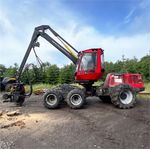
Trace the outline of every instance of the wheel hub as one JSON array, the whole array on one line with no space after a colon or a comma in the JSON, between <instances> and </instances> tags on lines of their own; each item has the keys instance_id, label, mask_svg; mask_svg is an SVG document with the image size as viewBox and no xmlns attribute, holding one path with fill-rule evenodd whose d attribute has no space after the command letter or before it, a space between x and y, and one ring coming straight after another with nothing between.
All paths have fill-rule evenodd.
<instances>
[{"instance_id":1,"label":"wheel hub","mask_svg":"<svg viewBox=\"0 0 150 149\"><path fill-rule=\"evenodd\" d=\"M127 98L127 94L123 92L120 94L121 99L124 100Z\"/></svg>"},{"instance_id":2,"label":"wheel hub","mask_svg":"<svg viewBox=\"0 0 150 149\"><path fill-rule=\"evenodd\" d=\"M120 93L119 98L121 102L121 103L126 104L130 104L132 102L133 96L132 92L130 91L124 91Z\"/></svg>"},{"instance_id":3,"label":"wheel hub","mask_svg":"<svg viewBox=\"0 0 150 149\"><path fill-rule=\"evenodd\" d=\"M57 100L57 99L56 95L52 94L51 94L49 95L48 95L46 99L47 103L47 104L52 105L56 104Z\"/></svg>"},{"instance_id":4,"label":"wheel hub","mask_svg":"<svg viewBox=\"0 0 150 149\"><path fill-rule=\"evenodd\" d=\"M82 102L82 98L79 94L75 94L71 96L70 100L73 105L78 105Z\"/></svg>"}]
</instances>

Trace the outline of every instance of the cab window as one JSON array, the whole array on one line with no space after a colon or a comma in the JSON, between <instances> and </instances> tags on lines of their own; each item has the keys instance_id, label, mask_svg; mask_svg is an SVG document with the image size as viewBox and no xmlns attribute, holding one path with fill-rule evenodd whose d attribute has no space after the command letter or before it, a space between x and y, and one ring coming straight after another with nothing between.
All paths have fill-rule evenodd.
<instances>
[{"instance_id":1,"label":"cab window","mask_svg":"<svg viewBox=\"0 0 150 149\"><path fill-rule=\"evenodd\" d=\"M97 57L96 52L92 52L94 53L84 53L84 55L82 57L81 64L80 65L80 69L78 70L83 71L95 71Z\"/></svg>"}]
</instances>

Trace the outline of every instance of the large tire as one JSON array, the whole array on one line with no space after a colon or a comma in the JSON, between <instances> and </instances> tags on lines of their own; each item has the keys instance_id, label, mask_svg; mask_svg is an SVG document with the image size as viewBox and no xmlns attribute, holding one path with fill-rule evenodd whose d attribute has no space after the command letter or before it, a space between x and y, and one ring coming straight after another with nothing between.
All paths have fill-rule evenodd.
<instances>
[{"instance_id":1,"label":"large tire","mask_svg":"<svg viewBox=\"0 0 150 149\"><path fill-rule=\"evenodd\" d=\"M44 106L49 109L54 109L58 108L62 99L62 97L61 93L57 90L51 90L47 92L46 92L44 96Z\"/></svg>"},{"instance_id":2,"label":"large tire","mask_svg":"<svg viewBox=\"0 0 150 149\"><path fill-rule=\"evenodd\" d=\"M112 94L111 100L114 105L121 109L128 109L134 107L136 100L136 96L134 95L136 95L134 91L130 86L126 85L120 85L115 92L113 96Z\"/></svg>"},{"instance_id":3,"label":"large tire","mask_svg":"<svg viewBox=\"0 0 150 149\"><path fill-rule=\"evenodd\" d=\"M109 96L99 96L99 98L103 101L101 102L107 103L111 103L111 97Z\"/></svg>"},{"instance_id":4,"label":"large tire","mask_svg":"<svg viewBox=\"0 0 150 149\"><path fill-rule=\"evenodd\" d=\"M73 109L78 109L82 108L85 102L85 95L83 90L79 89L77 89L77 88L72 90L68 93L67 98L67 103L69 106L70 107Z\"/></svg>"}]
</instances>

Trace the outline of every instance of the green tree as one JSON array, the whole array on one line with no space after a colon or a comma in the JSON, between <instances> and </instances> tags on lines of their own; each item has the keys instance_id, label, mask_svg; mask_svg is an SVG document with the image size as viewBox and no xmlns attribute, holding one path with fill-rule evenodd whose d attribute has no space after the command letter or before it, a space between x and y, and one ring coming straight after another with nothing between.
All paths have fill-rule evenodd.
<instances>
[{"instance_id":1,"label":"green tree","mask_svg":"<svg viewBox=\"0 0 150 149\"><path fill-rule=\"evenodd\" d=\"M114 70L114 66L113 62L105 62L105 71L106 73L110 73L116 71Z\"/></svg>"},{"instance_id":2,"label":"green tree","mask_svg":"<svg viewBox=\"0 0 150 149\"><path fill-rule=\"evenodd\" d=\"M122 73L126 72L125 61L121 61L119 60L115 63L114 64L114 71L117 73Z\"/></svg>"},{"instance_id":3,"label":"green tree","mask_svg":"<svg viewBox=\"0 0 150 149\"><path fill-rule=\"evenodd\" d=\"M6 68L4 65L0 64L0 70L4 72L5 72Z\"/></svg>"},{"instance_id":4,"label":"green tree","mask_svg":"<svg viewBox=\"0 0 150 149\"><path fill-rule=\"evenodd\" d=\"M125 63L125 67L127 72L132 73L137 73L138 71L137 67L138 69L138 61L135 57L132 59L127 59Z\"/></svg>"},{"instance_id":5,"label":"green tree","mask_svg":"<svg viewBox=\"0 0 150 149\"><path fill-rule=\"evenodd\" d=\"M59 82L62 83L70 83L74 82L74 77L75 69L75 65L71 64L66 66L65 65L62 69L61 67L59 78Z\"/></svg>"},{"instance_id":6,"label":"green tree","mask_svg":"<svg viewBox=\"0 0 150 149\"><path fill-rule=\"evenodd\" d=\"M11 66L5 70L4 75L6 77L15 77L18 69L18 67L17 63L14 63L14 66Z\"/></svg>"},{"instance_id":7,"label":"green tree","mask_svg":"<svg viewBox=\"0 0 150 149\"><path fill-rule=\"evenodd\" d=\"M0 77L3 77L4 72L5 74L6 68L4 65L0 64Z\"/></svg>"},{"instance_id":8,"label":"green tree","mask_svg":"<svg viewBox=\"0 0 150 149\"><path fill-rule=\"evenodd\" d=\"M143 74L144 78L144 80L150 82L150 55L146 55L148 56L144 56L143 59L142 57L138 64L138 72L142 74Z\"/></svg>"},{"instance_id":9,"label":"green tree","mask_svg":"<svg viewBox=\"0 0 150 149\"><path fill-rule=\"evenodd\" d=\"M59 67L58 69L57 65L50 65L50 66L46 68L46 78L45 78L47 83L53 84L57 84L59 81Z\"/></svg>"}]
</instances>

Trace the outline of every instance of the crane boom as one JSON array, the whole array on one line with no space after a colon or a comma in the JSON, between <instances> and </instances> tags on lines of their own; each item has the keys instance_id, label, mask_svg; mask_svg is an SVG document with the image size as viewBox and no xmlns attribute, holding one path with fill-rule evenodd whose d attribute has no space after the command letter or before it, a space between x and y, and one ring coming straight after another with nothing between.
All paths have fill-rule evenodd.
<instances>
[{"instance_id":1,"label":"crane boom","mask_svg":"<svg viewBox=\"0 0 150 149\"><path fill-rule=\"evenodd\" d=\"M32 49L33 48L40 45L39 44L37 41L39 36L40 36L46 40L56 48L60 51L66 56L75 64L77 63L78 55L78 51L64 39L48 25L42 25L37 27L36 27L34 31L30 42L24 57L19 68L18 72L16 76L16 79L19 80L26 62ZM51 37L49 34L45 33L46 30L48 30L55 36L59 39L64 46L64 47ZM73 53L75 52L76 54Z\"/></svg>"}]
</instances>

